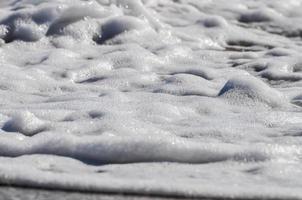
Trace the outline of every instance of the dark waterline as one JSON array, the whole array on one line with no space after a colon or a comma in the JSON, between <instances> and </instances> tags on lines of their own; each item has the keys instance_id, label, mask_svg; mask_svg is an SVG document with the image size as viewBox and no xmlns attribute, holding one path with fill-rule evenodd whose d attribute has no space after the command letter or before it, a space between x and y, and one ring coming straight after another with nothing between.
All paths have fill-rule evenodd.
<instances>
[{"instance_id":1,"label":"dark waterline","mask_svg":"<svg viewBox=\"0 0 302 200\"><path fill-rule=\"evenodd\" d=\"M248 198L241 198L219 197L198 197L194 198L188 197L179 197L157 196L135 195L130 194L108 193L88 193L72 191L52 190L33 188L14 187L8 186L0 186L0 200L55 200L53 199L60 200L119 200L170 200L189 199L212 200L254 200L258 199L267 200L282 200L277 198L252 198L254 197Z\"/></svg>"}]
</instances>

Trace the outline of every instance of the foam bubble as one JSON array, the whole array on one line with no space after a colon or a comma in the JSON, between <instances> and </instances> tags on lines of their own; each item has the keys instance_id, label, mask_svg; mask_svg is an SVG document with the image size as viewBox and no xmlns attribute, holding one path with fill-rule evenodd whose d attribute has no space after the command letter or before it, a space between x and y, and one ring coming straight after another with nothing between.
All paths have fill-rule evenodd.
<instances>
[{"instance_id":1,"label":"foam bubble","mask_svg":"<svg viewBox=\"0 0 302 200\"><path fill-rule=\"evenodd\" d=\"M64 10L60 17L57 18L49 27L47 31L46 35L50 36L51 35L61 34L68 25L84 19L86 17L96 18L100 18L104 17L109 14L107 11L102 10L98 10L94 8L86 6L87 7L74 6Z\"/></svg>"},{"instance_id":2,"label":"foam bubble","mask_svg":"<svg viewBox=\"0 0 302 200\"><path fill-rule=\"evenodd\" d=\"M105 42L105 41L113 38L123 33L134 30L137 31L144 29L148 27L145 22L136 18L128 16L124 16L122 17L117 17L113 19L111 19L104 23L101 27L101 32L99 36L96 36L95 40L96 42L101 44Z\"/></svg>"},{"instance_id":3,"label":"foam bubble","mask_svg":"<svg viewBox=\"0 0 302 200\"><path fill-rule=\"evenodd\" d=\"M47 129L47 127L46 123L39 119L32 113L28 111L26 111L14 115L10 120L6 122L2 128L4 130L8 132L19 132L27 136L32 136Z\"/></svg>"},{"instance_id":4,"label":"foam bubble","mask_svg":"<svg viewBox=\"0 0 302 200\"><path fill-rule=\"evenodd\" d=\"M285 98L281 93L274 89L270 87L266 84L260 80L251 76L247 75L245 76L239 77L235 77L227 81L227 82L220 91L218 95L237 100L241 101L245 99L246 97L251 100L257 102L257 101L265 103L272 107L281 106L286 102Z\"/></svg>"}]
</instances>

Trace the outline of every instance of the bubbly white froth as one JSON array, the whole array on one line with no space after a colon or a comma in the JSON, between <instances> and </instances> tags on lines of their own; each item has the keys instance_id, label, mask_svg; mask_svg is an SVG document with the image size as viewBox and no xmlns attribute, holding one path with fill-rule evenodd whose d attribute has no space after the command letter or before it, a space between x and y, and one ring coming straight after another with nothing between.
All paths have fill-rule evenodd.
<instances>
[{"instance_id":1,"label":"bubbly white froth","mask_svg":"<svg viewBox=\"0 0 302 200\"><path fill-rule=\"evenodd\" d=\"M301 186L302 124L302 0L228 0L204 0L53 0L9 0L0 3L0 183L6 184L75 190L187 196L250 197L302 198Z\"/></svg>"}]
</instances>

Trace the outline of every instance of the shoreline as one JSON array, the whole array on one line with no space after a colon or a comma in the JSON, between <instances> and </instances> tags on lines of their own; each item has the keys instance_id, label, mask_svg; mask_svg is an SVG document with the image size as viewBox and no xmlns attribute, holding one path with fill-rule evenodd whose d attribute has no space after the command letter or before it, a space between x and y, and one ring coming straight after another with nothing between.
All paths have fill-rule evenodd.
<instances>
[{"instance_id":1,"label":"shoreline","mask_svg":"<svg viewBox=\"0 0 302 200\"><path fill-rule=\"evenodd\" d=\"M126 192L122 193L114 192L99 192L95 191L91 192L87 191L78 191L59 189L39 188L19 186L10 186L0 185L0 198L8 200L12 199L14 200L23 199L21 200L30 199L39 199L48 200L52 199L83 200L95 200L99 199L106 200L126 200L130 199L137 200L171 200L184 199L191 200L189 199L212 200L254 200L258 199L267 200L280 200L285 198L269 197L226 197L218 196L214 197L198 196L174 196L170 195L148 194L135 194ZM288 198L289 200L294 198Z\"/></svg>"}]
</instances>

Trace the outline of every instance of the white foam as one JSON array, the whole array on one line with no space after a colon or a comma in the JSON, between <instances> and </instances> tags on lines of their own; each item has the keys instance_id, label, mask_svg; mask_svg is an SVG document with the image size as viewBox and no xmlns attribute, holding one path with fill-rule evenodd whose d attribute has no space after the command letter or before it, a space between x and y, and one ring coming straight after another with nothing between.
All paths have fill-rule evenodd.
<instances>
[{"instance_id":1,"label":"white foam","mask_svg":"<svg viewBox=\"0 0 302 200\"><path fill-rule=\"evenodd\" d=\"M8 132L19 132L25 135L30 136L31 136L38 133L43 131L47 129L46 123L36 117L34 114L27 111L26 111L14 115L10 120L5 123L2 129Z\"/></svg>"},{"instance_id":2,"label":"white foam","mask_svg":"<svg viewBox=\"0 0 302 200\"><path fill-rule=\"evenodd\" d=\"M274 89L270 87L258 79L255 78L251 76L244 76L240 77L236 77L229 80L227 82L224 86L219 93L219 96L224 96L228 98L231 98L236 100L236 102L244 100L246 100L246 98L250 98L252 101L261 102L265 103L272 107L285 105L284 104L286 103L286 99L281 93Z\"/></svg>"},{"instance_id":3,"label":"white foam","mask_svg":"<svg viewBox=\"0 0 302 200\"><path fill-rule=\"evenodd\" d=\"M301 101L302 61L301 56L302 4L296 0L245 0L164 1L144 0L45 0L41 1L31 0L16 1L9 0L0 2L0 183L27 186L95 191L128 192L149 194L221 197L256 198L301 198L301 134L302 126Z\"/></svg>"},{"instance_id":4,"label":"white foam","mask_svg":"<svg viewBox=\"0 0 302 200\"><path fill-rule=\"evenodd\" d=\"M40 134L32 139L28 139L20 141L4 137L1 143L1 156L17 156L29 154L50 154L68 157L72 157L86 162L103 164L108 163L121 163L144 162L152 162L167 161L174 162L197 163L203 163L230 160L261 161L270 157L264 152L250 149L243 150L234 145L201 144L179 139L149 136L145 137L135 136L137 137L92 137L75 137L69 134L61 136L53 133L48 133L44 134ZM15 123L15 126L11 125L11 129L19 125L21 131L25 134L29 135L35 131L29 129L28 124L26 129L20 125Z\"/></svg>"},{"instance_id":5,"label":"white foam","mask_svg":"<svg viewBox=\"0 0 302 200\"><path fill-rule=\"evenodd\" d=\"M130 31L138 31L143 29L147 29L145 28L148 27L144 21L138 19L133 17L128 16L124 16L122 17L117 17L113 19L111 19L105 22L101 27L101 32L99 36L95 39L97 43L103 43L107 40L111 39L119 35L120 34Z\"/></svg>"}]
</instances>

